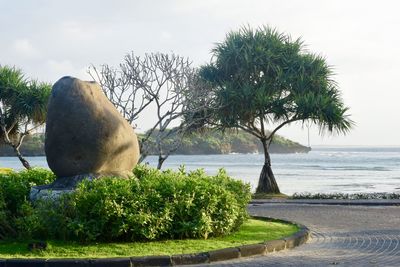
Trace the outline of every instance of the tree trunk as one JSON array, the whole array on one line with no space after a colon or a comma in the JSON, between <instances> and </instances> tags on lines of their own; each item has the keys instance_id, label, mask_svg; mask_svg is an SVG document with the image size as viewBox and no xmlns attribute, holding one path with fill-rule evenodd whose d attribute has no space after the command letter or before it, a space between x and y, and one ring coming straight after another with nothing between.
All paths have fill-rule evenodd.
<instances>
[{"instance_id":1,"label":"tree trunk","mask_svg":"<svg viewBox=\"0 0 400 267\"><path fill-rule=\"evenodd\" d=\"M14 146L13 145L14 150L17 155L17 156L21 162L24 167L29 170L30 168L31 170L31 167L29 163L21 154L19 150L19 148L18 148Z\"/></svg>"},{"instance_id":2,"label":"tree trunk","mask_svg":"<svg viewBox=\"0 0 400 267\"><path fill-rule=\"evenodd\" d=\"M256 193L280 194L280 191L271 168L271 161L268 149L268 144L267 140L261 140L264 150L265 161L259 178L259 182L256 191Z\"/></svg>"},{"instance_id":3,"label":"tree trunk","mask_svg":"<svg viewBox=\"0 0 400 267\"><path fill-rule=\"evenodd\" d=\"M29 163L22 155L19 150L19 149L24 138L26 134L26 133L21 135L17 144L13 143L10 139L8 133L8 131L5 125L3 117L0 117L1 119L0 121L1 129L0 129L2 132L5 144L6 144L12 147L14 151L24 167L29 170L31 167ZM2 114L0 108L0 115Z\"/></svg>"},{"instance_id":4,"label":"tree trunk","mask_svg":"<svg viewBox=\"0 0 400 267\"><path fill-rule=\"evenodd\" d=\"M160 170L162 166L162 165L166 159L168 157L164 157L160 155L159 154L157 169Z\"/></svg>"},{"instance_id":5,"label":"tree trunk","mask_svg":"<svg viewBox=\"0 0 400 267\"><path fill-rule=\"evenodd\" d=\"M139 156L138 164L141 164L147 156L146 154L140 153L140 158Z\"/></svg>"}]
</instances>

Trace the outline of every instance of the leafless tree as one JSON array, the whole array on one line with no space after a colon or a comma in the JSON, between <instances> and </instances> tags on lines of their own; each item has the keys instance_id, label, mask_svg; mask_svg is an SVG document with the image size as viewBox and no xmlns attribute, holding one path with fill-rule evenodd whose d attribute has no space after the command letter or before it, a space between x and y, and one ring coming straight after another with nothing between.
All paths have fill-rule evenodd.
<instances>
[{"instance_id":1,"label":"leafless tree","mask_svg":"<svg viewBox=\"0 0 400 267\"><path fill-rule=\"evenodd\" d=\"M139 58L132 53L125 56L124 62L120 64L118 69L103 64L99 70L94 65L89 69L89 73L93 79L99 82L105 94L132 126L136 128L138 120L145 112L147 116L154 114L154 124L140 139L141 162L148 156L150 147L155 146L158 152L158 168L160 169L168 156L178 148L182 139L191 123L187 118L196 112L191 110L190 99L196 96L190 89L196 74L189 59L173 54L151 53ZM165 142L173 136L173 142Z\"/></svg>"}]
</instances>

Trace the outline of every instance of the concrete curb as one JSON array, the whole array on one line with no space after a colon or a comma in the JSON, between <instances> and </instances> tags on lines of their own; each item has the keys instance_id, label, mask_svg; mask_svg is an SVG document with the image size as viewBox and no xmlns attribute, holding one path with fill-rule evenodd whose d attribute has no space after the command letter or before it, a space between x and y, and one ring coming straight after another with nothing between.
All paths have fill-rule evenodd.
<instances>
[{"instance_id":1,"label":"concrete curb","mask_svg":"<svg viewBox=\"0 0 400 267\"><path fill-rule=\"evenodd\" d=\"M171 266L197 264L201 264L234 259L258 255L264 255L285 249L291 249L304 243L308 240L310 233L309 229L305 226L300 224L294 223L300 227L299 231L292 235L278 240L273 240L262 243L246 245L192 254L184 254L168 256L125 257L119 258L83 259L0 259L0 267L51 267L55 266L60 267L66 266L87 267L125 267L148 266ZM269 220L287 223L293 223L288 221L273 218L253 216L252 218L264 220Z\"/></svg>"}]
</instances>

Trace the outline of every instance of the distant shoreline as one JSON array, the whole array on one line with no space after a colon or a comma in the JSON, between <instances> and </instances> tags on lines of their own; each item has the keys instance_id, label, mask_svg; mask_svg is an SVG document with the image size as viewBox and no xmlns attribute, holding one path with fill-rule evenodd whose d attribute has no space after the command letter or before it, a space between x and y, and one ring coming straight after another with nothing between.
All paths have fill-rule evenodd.
<instances>
[{"instance_id":1,"label":"distant shoreline","mask_svg":"<svg viewBox=\"0 0 400 267\"><path fill-rule=\"evenodd\" d=\"M220 132L208 130L202 133L195 133L183 139L181 144L177 150L170 155L211 155L240 154L263 154L263 148L259 139L243 131ZM298 143L282 137L276 134L270 146L269 153L275 154L308 153L312 149ZM26 137L20 149L22 155L27 156L45 156L44 145L44 141L45 137L43 133L38 133ZM149 155L158 155L158 150L153 136L151 136L147 144L146 149ZM16 155L11 147L2 145L0 148L0 156L6 156L8 157ZM168 144L174 142L174 137L168 137L171 139L166 139L164 145L167 147L162 149L169 151ZM138 135L139 139L144 136Z\"/></svg>"},{"instance_id":2,"label":"distant shoreline","mask_svg":"<svg viewBox=\"0 0 400 267\"><path fill-rule=\"evenodd\" d=\"M239 153L233 152L235 153L226 153L212 154L214 153L208 154L182 154L176 153L169 155L172 156L204 156L223 155L262 155L264 154L259 152L257 153ZM312 151L312 147L308 152L270 152L270 154L302 154L307 153L310 151ZM43 157L47 156L43 153L44 154L37 154L31 155L27 154L23 154L23 156L28 157ZM9 154L11 155L0 155L0 158L11 157L18 157L14 154ZM150 154L147 156L159 156L156 154Z\"/></svg>"}]
</instances>

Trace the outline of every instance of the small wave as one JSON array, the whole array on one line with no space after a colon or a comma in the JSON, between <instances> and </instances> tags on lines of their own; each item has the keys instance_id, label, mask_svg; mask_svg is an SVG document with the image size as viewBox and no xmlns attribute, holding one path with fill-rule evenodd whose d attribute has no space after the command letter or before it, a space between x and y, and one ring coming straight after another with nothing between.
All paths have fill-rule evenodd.
<instances>
[{"instance_id":1,"label":"small wave","mask_svg":"<svg viewBox=\"0 0 400 267\"><path fill-rule=\"evenodd\" d=\"M375 185L374 184L358 183L352 183L350 184L344 184L330 185L330 186L335 187L339 187L348 188L346 187L355 188L369 188L367 189L375 188Z\"/></svg>"},{"instance_id":2,"label":"small wave","mask_svg":"<svg viewBox=\"0 0 400 267\"><path fill-rule=\"evenodd\" d=\"M376 167L360 166L333 166L313 165L308 165L280 164L276 164L272 166L275 167L279 167L283 169L297 169L318 170L323 170L336 171L334 170L343 171L382 171L386 172L388 171L392 171L392 170L386 167L382 167L378 166Z\"/></svg>"},{"instance_id":3,"label":"small wave","mask_svg":"<svg viewBox=\"0 0 400 267\"><path fill-rule=\"evenodd\" d=\"M353 166L337 166L333 167L322 167L323 170L335 170L352 171L391 171L390 169L383 167L371 167Z\"/></svg>"}]
</instances>

